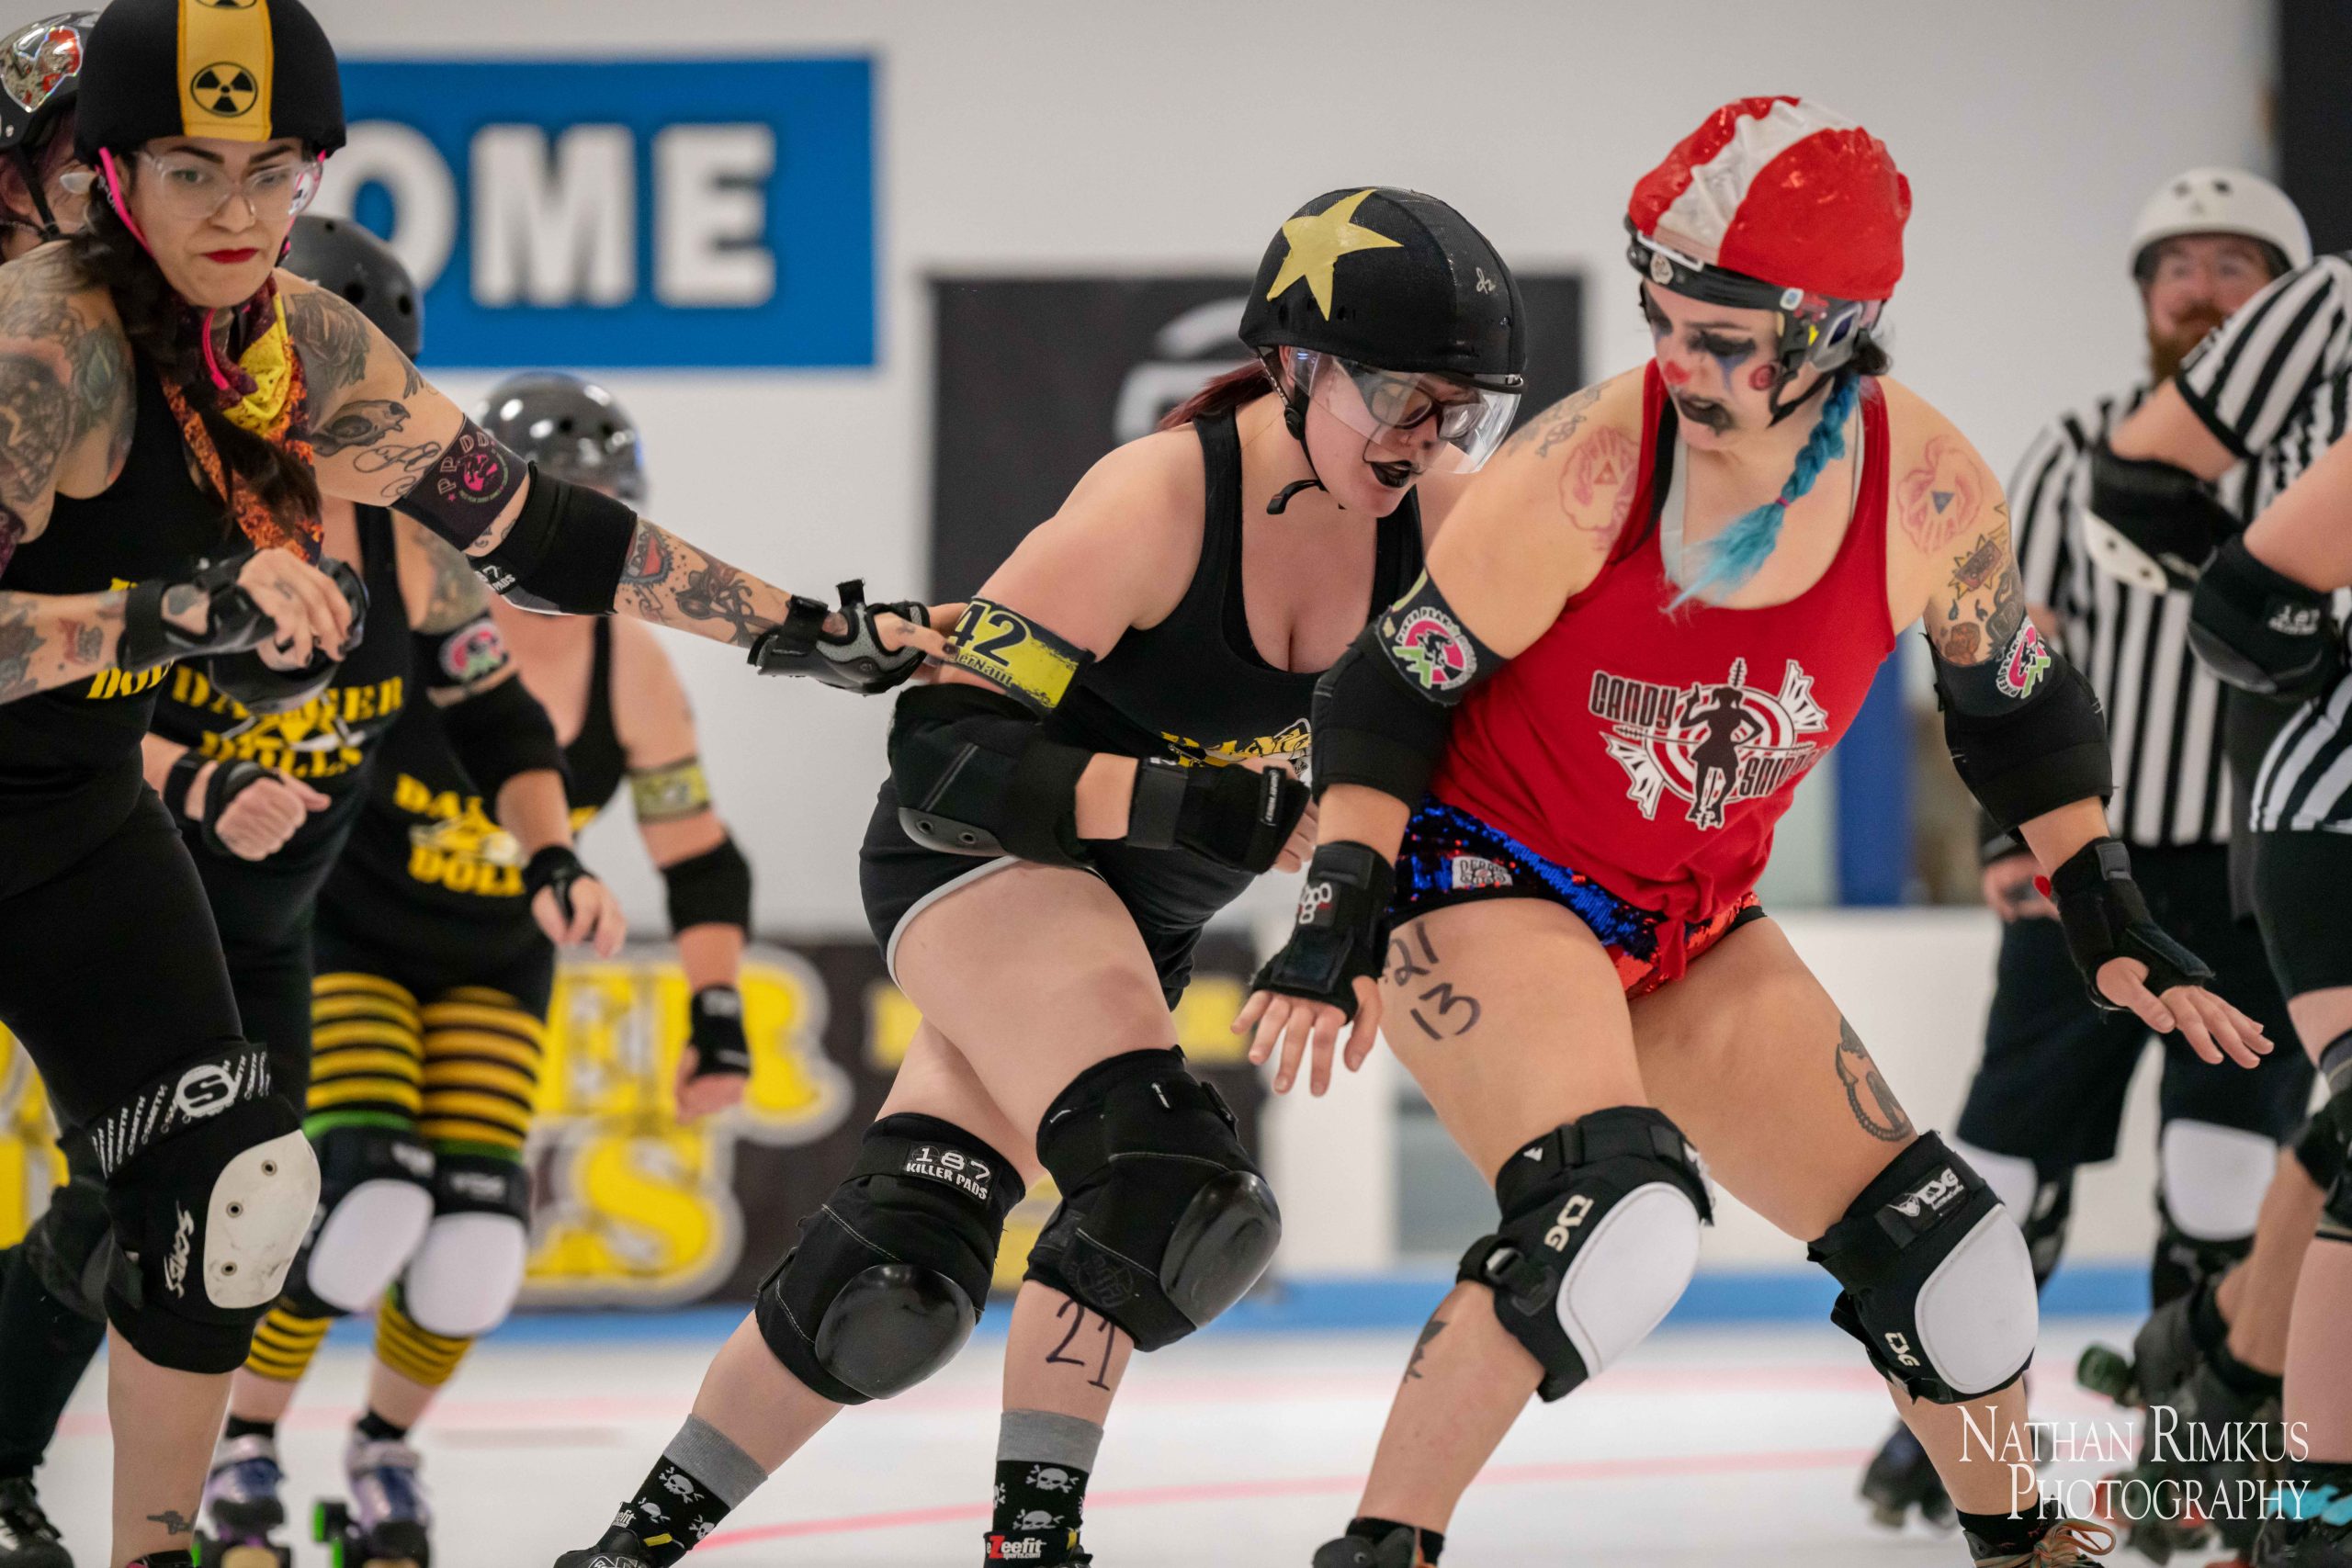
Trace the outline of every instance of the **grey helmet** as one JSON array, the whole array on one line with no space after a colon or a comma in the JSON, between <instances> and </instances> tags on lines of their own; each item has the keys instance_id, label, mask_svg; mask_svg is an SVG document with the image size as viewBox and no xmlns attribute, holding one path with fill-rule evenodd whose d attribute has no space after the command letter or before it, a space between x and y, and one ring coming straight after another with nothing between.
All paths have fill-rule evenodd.
<instances>
[{"instance_id":1,"label":"grey helmet","mask_svg":"<svg viewBox=\"0 0 2352 1568\"><path fill-rule=\"evenodd\" d=\"M507 378L489 392L475 417L478 423L509 447L554 477L603 491L633 506L643 502L646 486L638 427L607 390L596 383L560 372L528 372Z\"/></svg>"}]
</instances>

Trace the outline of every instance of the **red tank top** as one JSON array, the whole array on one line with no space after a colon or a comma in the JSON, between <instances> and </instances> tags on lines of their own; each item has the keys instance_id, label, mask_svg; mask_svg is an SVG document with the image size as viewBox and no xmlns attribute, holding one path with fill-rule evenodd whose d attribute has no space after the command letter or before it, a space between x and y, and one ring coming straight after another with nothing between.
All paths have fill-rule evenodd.
<instances>
[{"instance_id":1,"label":"red tank top","mask_svg":"<svg viewBox=\"0 0 2352 1568\"><path fill-rule=\"evenodd\" d=\"M1863 468L1852 517L1831 565L1813 588L1783 605L1733 611L1697 602L1668 611L1678 589L1666 573L1660 541L1661 505L1671 468L1669 409L1655 363L1645 371L1640 479L1628 516L1636 521L1594 582L1568 602L1553 626L1459 708L1432 792L1564 866L1585 874L1630 904L1678 921L1701 921L1751 892L1799 780L1849 727L1894 638L1887 607L1887 419L1875 381L1862 384Z\"/></svg>"}]
</instances>

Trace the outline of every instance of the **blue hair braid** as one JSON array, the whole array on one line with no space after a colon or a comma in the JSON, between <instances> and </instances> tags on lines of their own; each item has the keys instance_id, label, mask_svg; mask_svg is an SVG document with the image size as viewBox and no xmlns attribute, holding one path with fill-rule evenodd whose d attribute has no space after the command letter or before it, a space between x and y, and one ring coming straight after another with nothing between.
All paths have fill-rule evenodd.
<instances>
[{"instance_id":1,"label":"blue hair braid","mask_svg":"<svg viewBox=\"0 0 2352 1568\"><path fill-rule=\"evenodd\" d=\"M1788 507L1810 492L1825 466L1846 456L1845 428L1860 398L1860 377L1850 372L1841 375L1826 400L1818 423L1797 456L1790 477L1775 499L1737 518L1706 547L1704 570L1671 603L1674 609L1711 590L1735 591L1754 577L1777 547Z\"/></svg>"}]
</instances>

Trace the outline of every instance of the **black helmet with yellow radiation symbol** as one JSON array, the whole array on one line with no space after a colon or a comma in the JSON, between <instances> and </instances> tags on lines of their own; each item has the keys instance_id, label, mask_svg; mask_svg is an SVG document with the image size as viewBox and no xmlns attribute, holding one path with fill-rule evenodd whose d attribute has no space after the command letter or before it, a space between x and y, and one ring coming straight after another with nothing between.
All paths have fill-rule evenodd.
<instances>
[{"instance_id":1,"label":"black helmet with yellow radiation symbol","mask_svg":"<svg viewBox=\"0 0 2352 1568\"><path fill-rule=\"evenodd\" d=\"M296 137L322 155L344 145L345 127L336 56L322 29L300 0L112 0L91 32L81 76L75 143L82 161L96 168L100 149L128 150L155 139L182 136L256 142Z\"/></svg>"},{"instance_id":2,"label":"black helmet with yellow radiation symbol","mask_svg":"<svg viewBox=\"0 0 2352 1568\"><path fill-rule=\"evenodd\" d=\"M1469 471L1482 465L1507 434L1523 389L1529 351L1524 306L1511 271L1484 235L1450 205L1419 192L1379 186L1330 191L1306 204L1283 225L1265 254L1245 305L1239 336L1275 367L1287 361L1287 421L1293 435L1304 441L1306 409L1322 378L1339 369L1354 384L1355 396L1324 399L1336 415L1371 439L1425 430L1439 438L1427 471Z\"/></svg>"}]
</instances>

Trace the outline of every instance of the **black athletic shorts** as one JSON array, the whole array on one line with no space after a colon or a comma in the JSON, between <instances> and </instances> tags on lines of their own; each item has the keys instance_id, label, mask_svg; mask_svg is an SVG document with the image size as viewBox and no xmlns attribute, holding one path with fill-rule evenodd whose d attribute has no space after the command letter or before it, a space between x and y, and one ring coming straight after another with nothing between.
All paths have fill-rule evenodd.
<instances>
[{"instance_id":1,"label":"black athletic shorts","mask_svg":"<svg viewBox=\"0 0 2352 1568\"><path fill-rule=\"evenodd\" d=\"M1125 907L1146 945L1168 1004L1172 1007L1189 982L1195 950L1205 923L1250 886L1251 874L1182 850L1139 850L1107 841L1091 846L1091 868ZM909 840L899 824L894 785L885 780L860 852L860 887L868 923L895 979L896 942L912 917L957 887L1018 863L1012 857L967 857L927 849Z\"/></svg>"},{"instance_id":2,"label":"black athletic shorts","mask_svg":"<svg viewBox=\"0 0 2352 1568\"><path fill-rule=\"evenodd\" d=\"M274 1087L300 1107L304 1103L311 1066L312 938L316 901L347 835L347 830L292 845L279 854L254 863L207 849L199 825L183 827L183 836L212 910L246 1038L268 1049Z\"/></svg>"},{"instance_id":3,"label":"black athletic shorts","mask_svg":"<svg viewBox=\"0 0 2352 1568\"><path fill-rule=\"evenodd\" d=\"M1955 1130L1961 1140L1990 1152L2034 1160L2046 1180L2064 1170L2113 1158L2131 1077L2151 1033L2135 1014L2095 1009L2056 919L2025 918L2004 928L1984 1055ZM2164 1122L2188 1118L2288 1142L2303 1123L2314 1070L2294 1034L2258 934L2232 910L2229 851L2212 846L2132 852L2134 873L2157 922L2214 968L2216 991L2261 1024L2276 1044L2271 1055L2256 1068L2205 1064L2177 1033L2165 1038L2159 1106Z\"/></svg>"},{"instance_id":4,"label":"black athletic shorts","mask_svg":"<svg viewBox=\"0 0 2352 1568\"><path fill-rule=\"evenodd\" d=\"M2352 894L2352 834L2319 829L2253 833L2256 841L2254 864L2256 913L2278 981L2289 996L2352 985L2352 918L2346 915L2347 894Z\"/></svg>"},{"instance_id":5,"label":"black athletic shorts","mask_svg":"<svg viewBox=\"0 0 2352 1568\"><path fill-rule=\"evenodd\" d=\"M460 987L489 987L514 997L520 1010L545 1020L551 1003L556 964L556 950L534 924L529 942L512 942L492 948L469 964L442 953L425 953L352 931L323 919L318 926L314 946L315 974L358 973L390 980L424 1004Z\"/></svg>"}]
</instances>

